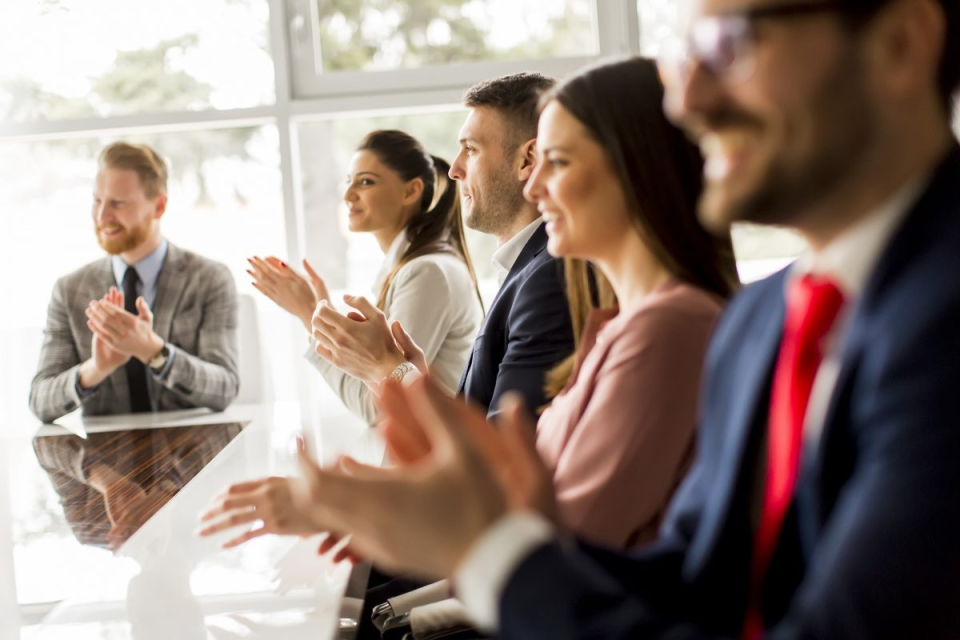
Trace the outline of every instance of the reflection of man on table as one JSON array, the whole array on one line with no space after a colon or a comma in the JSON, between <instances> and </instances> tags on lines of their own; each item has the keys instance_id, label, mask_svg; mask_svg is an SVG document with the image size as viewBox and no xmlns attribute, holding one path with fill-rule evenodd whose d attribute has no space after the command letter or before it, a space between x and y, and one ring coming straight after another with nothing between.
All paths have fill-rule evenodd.
<instances>
[{"instance_id":1,"label":"reflection of man on table","mask_svg":"<svg viewBox=\"0 0 960 640\"><path fill-rule=\"evenodd\" d=\"M239 423L189 427L132 430L90 434L88 439L67 435L36 437L33 442L38 461L48 474L59 497L67 521L78 540L84 544L116 549L175 495L241 431Z\"/></svg>"},{"instance_id":2,"label":"reflection of man on table","mask_svg":"<svg viewBox=\"0 0 960 640\"><path fill-rule=\"evenodd\" d=\"M98 243L109 255L62 278L54 285L39 367L30 391L30 408L43 421L52 421L82 405L85 416L201 407L222 410L236 397L239 385L237 357L237 309L235 285L227 267L172 245L161 235L160 220L166 209L167 168L162 158L149 147L118 142L105 148L100 155L92 213Z\"/></svg>"}]
</instances>

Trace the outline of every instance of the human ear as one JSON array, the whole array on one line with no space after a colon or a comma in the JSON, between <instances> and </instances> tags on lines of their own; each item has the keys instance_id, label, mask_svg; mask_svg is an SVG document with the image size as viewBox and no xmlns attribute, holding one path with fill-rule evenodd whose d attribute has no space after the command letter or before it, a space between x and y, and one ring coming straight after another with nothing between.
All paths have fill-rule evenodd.
<instances>
[{"instance_id":1,"label":"human ear","mask_svg":"<svg viewBox=\"0 0 960 640\"><path fill-rule=\"evenodd\" d=\"M520 181L525 182L530 178L536 165L537 159L536 139L534 138L522 144L517 151L517 155L519 159L519 170L518 177Z\"/></svg>"},{"instance_id":2,"label":"human ear","mask_svg":"<svg viewBox=\"0 0 960 640\"><path fill-rule=\"evenodd\" d=\"M423 192L424 186L423 180L418 177L406 183L402 203L405 205L410 205L419 202Z\"/></svg>"}]
</instances>

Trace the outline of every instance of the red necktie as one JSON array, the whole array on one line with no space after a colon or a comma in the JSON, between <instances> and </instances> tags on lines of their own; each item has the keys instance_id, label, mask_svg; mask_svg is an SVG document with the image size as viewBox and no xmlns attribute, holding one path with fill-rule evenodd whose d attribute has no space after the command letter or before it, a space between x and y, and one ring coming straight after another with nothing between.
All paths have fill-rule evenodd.
<instances>
[{"instance_id":1,"label":"red necktie","mask_svg":"<svg viewBox=\"0 0 960 640\"><path fill-rule=\"evenodd\" d=\"M787 295L784 332L773 380L768 430L767 467L761 517L754 544L750 578L751 582L750 599L741 637L745 640L758 640L763 637L763 624L760 609L762 583L779 536L785 515L792 498L798 470L803 438L803 426L813 382L822 359L821 342L832 326L843 303L843 295L834 283L821 277L807 275L790 283Z\"/></svg>"}]
</instances>

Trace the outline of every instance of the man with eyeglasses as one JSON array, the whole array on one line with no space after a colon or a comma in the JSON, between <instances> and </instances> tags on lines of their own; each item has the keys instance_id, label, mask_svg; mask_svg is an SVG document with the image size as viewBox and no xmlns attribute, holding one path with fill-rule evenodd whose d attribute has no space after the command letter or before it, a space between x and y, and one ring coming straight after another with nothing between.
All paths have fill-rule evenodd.
<instances>
[{"instance_id":1,"label":"man with eyeglasses","mask_svg":"<svg viewBox=\"0 0 960 640\"><path fill-rule=\"evenodd\" d=\"M515 402L502 408L499 431L488 429L481 416L419 382L406 392L387 384L382 396L388 441L402 451L402 433L429 438L431 455L409 466L376 471L347 461L337 470L323 470L305 459L302 466L312 489L303 510L336 531L353 533L351 548L387 566L452 576L456 593L475 619L505 640L535 638L778 639L957 639L960 633L960 315L960 148L951 130L952 95L960 84L960 4L955 0L701 0L687 37L667 49L663 66L667 112L701 144L707 161L701 220L718 230L738 221L791 227L806 237L811 249L793 265L746 290L732 302L716 332L706 366L698 460L668 511L658 543L629 556L577 543L557 533L548 474L538 460Z\"/></svg>"}]
</instances>

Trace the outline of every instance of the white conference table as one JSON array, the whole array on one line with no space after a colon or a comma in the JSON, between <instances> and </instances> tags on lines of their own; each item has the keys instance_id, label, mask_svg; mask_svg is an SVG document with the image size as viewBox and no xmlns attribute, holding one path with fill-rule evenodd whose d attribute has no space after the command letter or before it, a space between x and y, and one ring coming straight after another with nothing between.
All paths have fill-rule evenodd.
<instances>
[{"instance_id":1,"label":"white conference table","mask_svg":"<svg viewBox=\"0 0 960 640\"><path fill-rule=\"evenodd\" d=\"M0 640L46 640L275 639L327 639L352 637L367 569L335 564L315 552L323 536L302 539L266 535L230 551L219 548L227 533L207 540L195 536L198 514L230 483L272 475L296 473L295 437L302 432L300 411L295 404L233 406L221 414L202 410L89 419L69 418L58 425L41 426L34 438L0 438ZM107 545L104 532L111 527L100 494L57 469L50 459L73 460L97 454L105 461L132 457L130 450L149 453L128 475L149 494L161 488L174 495L120 544ZM331 420L305 433L308 445L323 462L345 452L372 464L381 462L384 448L372 431L351 420ZM164 456L176 449L172 462Z\"/></svg>"}]
</instances>

